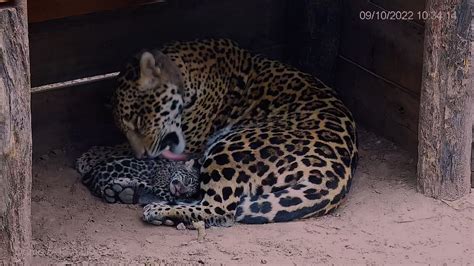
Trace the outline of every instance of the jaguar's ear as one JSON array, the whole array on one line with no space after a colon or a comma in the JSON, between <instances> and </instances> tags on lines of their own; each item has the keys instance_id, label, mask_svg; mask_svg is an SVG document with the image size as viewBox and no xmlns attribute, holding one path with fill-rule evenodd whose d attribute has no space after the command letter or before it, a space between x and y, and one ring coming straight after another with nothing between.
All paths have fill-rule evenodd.
<instances>
[{"instance_id":1,"label":"jaguar's ear","mask_svg":"<svg viewBox=\"0 0 474 266\"><path fill-rule=\"evenodd\" d=\"M140 77L138 81L139 85L138 88L143 91L151 89L157 86L159 82L159 78L161 73L161 69L156 64L155 58L153 54L149 52L143 52L140 58Z\"/></svg>"}]
</instances>

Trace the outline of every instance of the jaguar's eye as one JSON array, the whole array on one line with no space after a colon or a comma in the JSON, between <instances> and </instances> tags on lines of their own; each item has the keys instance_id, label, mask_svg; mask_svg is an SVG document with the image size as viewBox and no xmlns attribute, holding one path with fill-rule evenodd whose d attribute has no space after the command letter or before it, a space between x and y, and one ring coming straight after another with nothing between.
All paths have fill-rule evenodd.
<instances>
[{"instance_id":1,"label":"jaguar's eye","mask_svg":"<svg viewBox=\"0 0 474 266\"><path fill-rule=\"evenodd\" d=\"M146 130L145 125L144 125L142 117L138 116L136 119L136 131L140 134L144 135L144 134Z\"/></svg>"}]
</instances>

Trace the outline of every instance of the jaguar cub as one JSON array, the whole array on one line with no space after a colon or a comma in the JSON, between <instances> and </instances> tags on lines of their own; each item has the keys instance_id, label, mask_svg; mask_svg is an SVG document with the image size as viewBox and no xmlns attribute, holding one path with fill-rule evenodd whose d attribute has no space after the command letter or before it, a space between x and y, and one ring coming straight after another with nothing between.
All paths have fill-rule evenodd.
<instances>
[{"instance_id":1,"label":"jaguar cub","mask_svg":"<svg viewBox=\"0 0 474 266\"><path fill-rule=\"evenodd\" d=\"M145 204L158 201L173 202L178 199L182 201L192 200L198 190L199 184L198 180L199 176L199 171L197 159L193 158L185 162L179 161L173 161L162 158L155 159L141 160L134 158L129 145L121 145L113 147L93 147L79 158L76 163L76 168L82 176L82 181L90 190L95 195L102 198L108 203Z\"/></svg>"}]
</instances>

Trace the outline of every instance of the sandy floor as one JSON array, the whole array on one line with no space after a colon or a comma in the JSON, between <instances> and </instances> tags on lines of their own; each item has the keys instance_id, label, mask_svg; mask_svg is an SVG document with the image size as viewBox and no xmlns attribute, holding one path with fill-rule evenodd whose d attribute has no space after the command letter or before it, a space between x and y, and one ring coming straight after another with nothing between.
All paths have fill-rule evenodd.
<instances>
[{"instance_id":1,"label":"sandy floor","mask_svg":"<svg viewBox=\"0 0 474 266\"><path fill-rule=\"evenodd\" d=\"M428 198L416 193L414 187L416 165L413 158L390 143L361 131L361 160L351 193L345 204L336 212L329 216L282 224L254 225L237 225L231 228L212 228L207 230L207 238L201 243L196 241L197 231L181 231L168 227L158 227L146 224L140 220L141 209L135 206L109 205L92 196L78 181L78 175L72 168L72 159L78 152L56 150L36 161L34 168L33 199L32 205L35 265L58 262L135 263L252 264L355 264L380 264L384 263L401 264L429 263L440 264L474 264L474 193L458 202L446 203Z\"/></svg>"}]
</instances>

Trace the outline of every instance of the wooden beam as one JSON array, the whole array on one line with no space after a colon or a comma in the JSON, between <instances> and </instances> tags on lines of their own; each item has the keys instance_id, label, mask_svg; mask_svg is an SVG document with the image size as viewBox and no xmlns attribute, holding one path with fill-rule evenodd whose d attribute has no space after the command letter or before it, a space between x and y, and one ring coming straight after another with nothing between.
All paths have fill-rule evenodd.
<instances>
[{"instance_id":1,"label":"wooden beam","mask_svg":"<svg viewBox=\"0 0 474 266\"><path fill-rule=\"evenodd\" d=\"M29 58L26 11L26 0L17 0L7 7L0 7L0 265L29 265L31 258L31 221L30 217L31 209L31 157L32 151L30 109L30 89Z\"/></svg>"},{"instance_id":2,"label":"wooden beam","mask_svg":"<svg viewBox=\"0 0 474 266\"><path fill-rule=\"evenodd\" d=\"M28 18L30 23L44 21L72 16L94 13L99 11L120 9L138 5L142 5L157 2L164 2L164 0L102 0L98 1L96 0L83 0L79 1L75 0L35 0L33 1L29 1L28 6Z\"/></svg>"},{"instance_id":3,"label":"wooden beam","mask_svg":"<svg viewBox=\"0 0 474 266\"><path fill-rule=\"evenodd\" d=\"M418 188L420 192L432 197L448 200L455 200L469 193L470 189L470 154L472 138L472 127L471 108L473 108L472 95L472 86L469 79L470 51L470 25L472 17L468 0L427 0L426 10L430 16L425 25L424 59L420 105L418 172Z\"/></svg>"},{"instance_id":4,"label":"wooden beam","mask_svg":"<svg viewBox=\"0 0 474 266\"><path fill-rule=\"evenodd\" d=\"M285 44L285 9L287 0L249 0L233 1L211 0L199 0L195 1L174 1L111 11L107 11L75 17L30 24L29 32L32 82L33 87L119 71L129 57L143 49L159 48L166 43L178 40L184 41L199 38L229 38L235 40L242 46L253 51L272 56L273 51L279 56ZM218 20L220 27L215 27Z\"/></svg>"}]
</instances>

